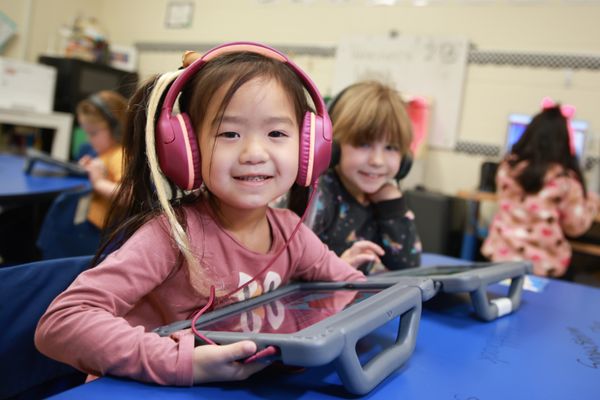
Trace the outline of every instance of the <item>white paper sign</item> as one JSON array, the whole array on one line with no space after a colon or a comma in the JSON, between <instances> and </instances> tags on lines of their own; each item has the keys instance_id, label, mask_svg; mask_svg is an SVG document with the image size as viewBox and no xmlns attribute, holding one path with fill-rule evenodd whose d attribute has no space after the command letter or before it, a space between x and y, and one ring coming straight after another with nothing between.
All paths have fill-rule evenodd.
<instances>
[{"instance_id":1,"label":"white paper sign","mask_svg":"<svg viewBox=\"0 0 600 400\"><path fill-rule=\"evenodd\" d=\"M396 37L350 37L342 41L337 47L333 86L334 95L350 84L360 80L376 79L391 85L404 94L419 95L432 100L433 110L428 142L430 146L449 149L454 147L458 136L468 54L468 40L462 37L437 37L403 34Z\"/></svg>"}]
</instances>

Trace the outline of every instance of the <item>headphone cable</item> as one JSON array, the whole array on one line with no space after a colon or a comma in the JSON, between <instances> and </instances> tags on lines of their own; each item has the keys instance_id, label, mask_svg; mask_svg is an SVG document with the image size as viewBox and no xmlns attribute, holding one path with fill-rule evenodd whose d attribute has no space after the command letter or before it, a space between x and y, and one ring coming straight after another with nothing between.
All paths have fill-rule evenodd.
<instances>
[{"instance_id":1,"label":"headphone cable","mask_svg":"<svg viewBox=\"0 0 600 400\"><path fill-rule=\"evenodd\" d=\"M247 287L266 271L270 268L288 246L295 236L306 217L310 208L314 195L317 191L318 178L311 187L311 193L306 207L301 218L282 248L278 250L278 251L268 264L262 269L251 279L225 295L220 300L216 298L214 285L210 285L210 292L207 304L194 315L191 322L191 327L193 334L208 344L216 345L216 343L200 332L196 327L198 319L207 311L231 297L235 293Z\"/></svg>"}]
</instances>

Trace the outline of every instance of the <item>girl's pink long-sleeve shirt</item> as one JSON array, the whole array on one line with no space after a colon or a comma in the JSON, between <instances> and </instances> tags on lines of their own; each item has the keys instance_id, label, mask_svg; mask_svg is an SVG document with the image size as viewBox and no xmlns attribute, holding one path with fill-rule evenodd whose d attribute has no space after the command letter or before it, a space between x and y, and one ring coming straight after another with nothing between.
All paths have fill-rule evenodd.
<instances>
[{"instance_id":1,"label":"girl's pink long-sleeve shirt","mask_svg":"<svg viewBox=\"0 0 600 400\"><path fill-rule=\"evenodd\" d=\"M180 320L188 319L207 302L207 297L198 294L191 285L187 266L170 237L167 225L163 218L155 218L140 228L122 247L111 254L99 265L81 274L68 289L55 299L39 322L35 335L35 343L40 351L50 357L71 365L90 374L123 376L166 385L193 385L192 358L195 337L189 330L178 332L170 337L162 337L151 331L157 327ZM281 209L268 209L267 216L271 228L272 242L271 250L266 254L250 251L216 223L205 204L186 206L187 226L192 248L200 257L202 266L218 291L230 292L243 284L268 264L290 236L299 219L294 213ZM294 280L318 281L349 281L365 279L363 275L340 259L323 244L303 223L287 249L279 256L270 269L237 296L237 300L262 294Z\"/></svg>"}]
</instances>

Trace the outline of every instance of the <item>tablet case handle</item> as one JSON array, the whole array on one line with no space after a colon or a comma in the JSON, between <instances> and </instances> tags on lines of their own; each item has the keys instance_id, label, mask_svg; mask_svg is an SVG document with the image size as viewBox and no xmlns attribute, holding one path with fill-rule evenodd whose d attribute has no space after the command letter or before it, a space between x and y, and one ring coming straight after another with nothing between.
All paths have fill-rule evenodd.
<instances>
[{"instance_id":1,"label":"tablet case handle","mask_svg":"<svg viewBox=\"0 0 600 400\"><path fill-rule=\"evenodd\" d=\"M364 324L351 335L347 333L344 348L341 354L335 361L336 369L344 386L351 392L357 394L365 394L371 390L389 375L405 363L412 353L415 347L422 306L422 297L421 290L416 287L411 287L402 293L398 306L393 310L386 311L386 321L375 320L368 324ZM395 342L392 346L378 354L363 367L360 362L356 348L357 341L396 317L400 317L398 332Z\"/></svg>"},{"instance_id":2,"label":"tablet case handle","mask_svg":"<svg viewBox=\"0 0 600 400\"><path fill-rule=\"evenodd\" d=\"M490 300L488 298L486 286L482 286L470 293L471 301L473 305L476 315L484 321L492 321L517 309L520 305L525 277L525 275L521 275L511 279L508 297L503 297Z\"/></svg>"}]
</instances>

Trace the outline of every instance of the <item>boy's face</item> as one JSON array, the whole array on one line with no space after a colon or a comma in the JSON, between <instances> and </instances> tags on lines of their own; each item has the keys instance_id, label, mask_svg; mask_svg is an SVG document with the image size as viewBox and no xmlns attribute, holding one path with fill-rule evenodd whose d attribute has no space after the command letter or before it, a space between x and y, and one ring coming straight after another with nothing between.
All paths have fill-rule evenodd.
<instances>
[{"instance_id":1,"label":"boy's face","mask_svg":"<svg viewBox=\"0 0 600 400\"><path fill-rule=\"evenodd\" d=\"M395 176L399 170L401 159L401 154L398 148L390 144L384 140L380 140L372 143L359 146L355 146L348 144L340 144L341 153L338 171L346 188L358 201L363 201L366 195L375 193L391 178Z\"/></svg>"},{"instance_id":2,"label":"boy's face","mask_svg":"<svg viewBox=\"0 0 600 400\"><path fill-rule=\"evenodd\" d=\"M79 117L79 124L86 133L91 145L98 154L102 154L114 147L117 143L112 134L108 123L102 120L92 119L85 117Z\"/></svg>"},{"instance_id":3,"label":"boy's face","mask_svg":"<svg viewBox=\"0 0 600 400\"><path fill-rule=\"evenodd\" d=\"M247 210L266 206L273 200L287 192L295 181L298 170L299 146L299 128L292 101L279 83L273 80L255 79L245 84L237 90L226 109L221 124L215 118L217 109L226 90L226 85L214 95L199 133L199 143L202 161L202 177L210 192L218 198L221 204L237 209Z\"/></svg>"}]
</instances>

